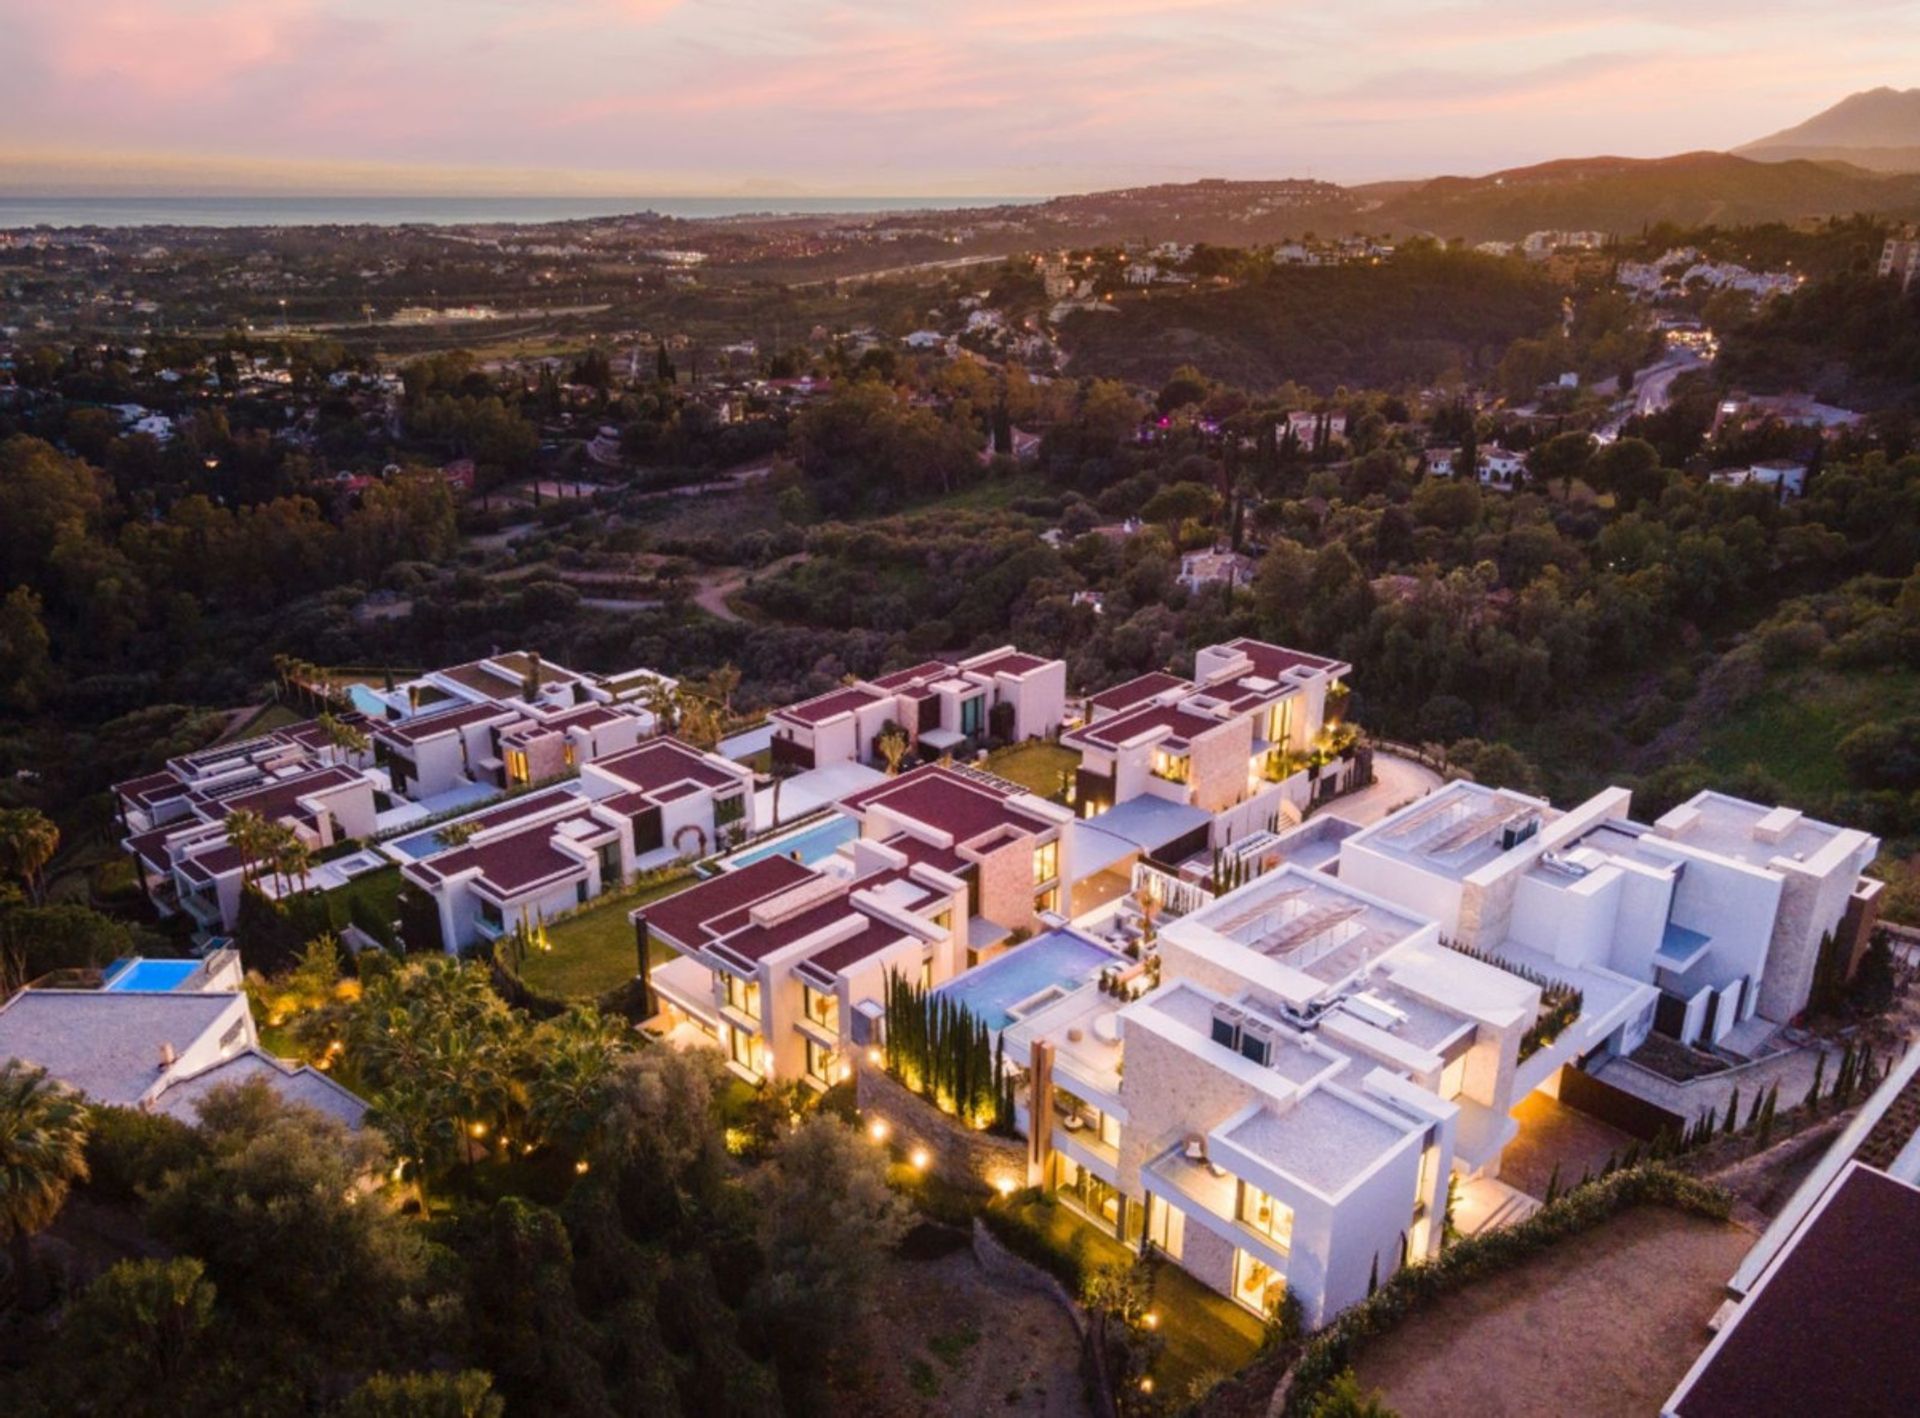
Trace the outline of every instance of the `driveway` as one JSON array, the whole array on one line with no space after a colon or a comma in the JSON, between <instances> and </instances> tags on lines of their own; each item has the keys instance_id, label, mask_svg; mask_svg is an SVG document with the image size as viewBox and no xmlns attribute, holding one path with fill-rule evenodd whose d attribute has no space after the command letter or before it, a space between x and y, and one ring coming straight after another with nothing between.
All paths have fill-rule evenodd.
<instances>
[{"instance_id":1,"label":"driveway","mask_svg":"<svg viewBox=\"0 0 1920 1418\"><path fill-rule=\"evenodd\" d=\"M1337 798L1327 809L1337 817L1364 827L1386 816L1397 808L1425 795L1441 785L1441 775L1419 763L1376 750L1373 759L1375 782L1363 790Z\"/></svg>"}]
</instances>

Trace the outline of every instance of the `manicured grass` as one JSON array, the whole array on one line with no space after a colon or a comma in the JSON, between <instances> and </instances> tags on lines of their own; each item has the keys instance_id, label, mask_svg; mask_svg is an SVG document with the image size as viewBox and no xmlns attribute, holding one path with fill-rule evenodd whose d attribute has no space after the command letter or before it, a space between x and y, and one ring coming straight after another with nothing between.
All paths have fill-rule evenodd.
<instances>
[{"instance_id":1,"label":"manicured grass","mask_svg":"<svg viewBox=\"0 0 1920 1418\"><path fill-rule=\"evenodd\" d=\"M252 716L242 721L216 741L222 743L235 741L268 733L275 729L289 726L303 721L304 716L290 706L277 702L268 704Z\"/></svg>"},{"instance_id":2,"label":"manicured grass","mask_svg":"<svg viewBox=\"0 0 1920 1418\"><path fill-rule=\"evenodd\" d=\"M549 951L529 953L520 970L527 985L540 994L567 999L592 999L629 982L635 974L634 936L628 913L637 906L688 887L690 879L676 879L642 892L620 896L548 926ZM672 958L673 953L655 942L652 963L657 965Z\"/></svg>"},{"instance_id":3,"label":"manicured grass","mask_svg":"<svg viewBox=\"0 0 1920 1418\"><path fill-rule=\"evenodd\" d=\"M1188 1394L1197 1379L1228 1376L1250 1362L1260 1347L1264 1330L1259 1320L1228 1298L1210 1289L1171 1261L1163 1260L1156 1272L1153 1309L1163 1346L1152 1372L1158 1392L1179 1396ZM1019 1214L1040 1227L1063 1252L1079 1254L1085 1266L1132 1265L1135 1255L1062 1203L1030 1202L1018 1208Z\"/></svg>"},{"instance_id":4,"label":"manicured grass","mask_svg":"<svg viewBox=\"0 0 1920 1418\"><path fill-rule=\"evenodd\" d=\"M1034 741L1009 747L990 754L983 766L990 772L1016 783L1043 798L1051 799L1061 790L1062 773L1071 774L1081 760L1077 751L1044 741Z\"/></svg>"},{"instance_id":5,"label":"manicured grass","mask_svg":"<svg viewBox=\"0 0 1920 1418\"><path fill-rule=\"evenodd\" d=\"M364 912L372 919L389 922L397 917L397 897L403 886L399 865L395 864L356 877L332 893L338 908L336 918L344 925L353 921L352 906L356 901L362 904Z\"/></svg>"},{"instance_id":6,"label":"manicured grass","mask_svg":"<svg viewBox=\"0 0 1920 1418\"><path fill-rule=\"evenodd\" d=\"M1741 703L1715 722L1702 744L1702 758L1718 773L1730 773L1756 762L1783 785L1789 799L1811 799L1846 790L1850 785L1834 746L1862 724L1920 714L1920 670L1902 669L1838 674L1815 670L1773 681L1767 692Z\"/></svg>"}]
</instances>

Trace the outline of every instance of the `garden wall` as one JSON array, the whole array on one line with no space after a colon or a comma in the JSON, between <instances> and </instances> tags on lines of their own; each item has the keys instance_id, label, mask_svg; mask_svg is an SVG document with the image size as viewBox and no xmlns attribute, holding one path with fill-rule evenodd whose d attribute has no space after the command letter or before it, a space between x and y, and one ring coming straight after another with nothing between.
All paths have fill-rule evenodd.
<instances>
[{"instance_id":1,"label":"garden wall","mask_svg":"<svg viewBox=\"0 0 1920 1418\"><path fill-rule=\"evenodd\" d=\"M1026 1186L1027 1150L1023 1140L971 1129L898 1083L880 1068L862 1063L855 1067L855 1100L864 1121L883 1120L890 1130L888 1140L910 1155L915 1148L925 1148L929 1156L929 1169L954 1185L1000 1190L1005 1182L1016 1188Z\"/></svg>"}]
</instances>

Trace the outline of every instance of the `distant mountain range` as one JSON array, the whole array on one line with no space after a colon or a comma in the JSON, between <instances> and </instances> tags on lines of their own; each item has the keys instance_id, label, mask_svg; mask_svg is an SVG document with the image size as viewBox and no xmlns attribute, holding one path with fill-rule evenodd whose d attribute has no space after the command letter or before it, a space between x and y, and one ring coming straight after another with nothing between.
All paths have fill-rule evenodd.
<instances>
[{"instance_id":1,"label":"distant mountain range","mask_svg":"<svg viewBox=\"0 0 1920 1418\"><path fill-rule=\"evenodd\" d=\"M1852 95L1805 122L1733 150L1743 156L1767 162L1794 160L1838 161L1879 172L1920 173L1920 88L1903 90L1882 87Z\"/></svg>"},{"instance_id":2,"label":"distant mountain range","mask_svg":"<svg viewBox=\"0 0 1920 1418\"><path fill-rule=\"evenodd\" d=\"M1066 196L1017 211L1022 222L1039 224L1045 237L1073 243L1134 237L1243 246L1314 233L1324 237L1355 231L1473 241L1516 240L1539 230L1593 230L1625 237L1655 223L1734 226L1873 212L1907 220L1920 216L1920 175L1878 172L1833 161L1762 161L1726 153L1698 152L1657 159L1602 157L1562 160L1474 177L1453 176L1346 188L1323 182L1217 180Z\"/></svg>"}]
</instances>

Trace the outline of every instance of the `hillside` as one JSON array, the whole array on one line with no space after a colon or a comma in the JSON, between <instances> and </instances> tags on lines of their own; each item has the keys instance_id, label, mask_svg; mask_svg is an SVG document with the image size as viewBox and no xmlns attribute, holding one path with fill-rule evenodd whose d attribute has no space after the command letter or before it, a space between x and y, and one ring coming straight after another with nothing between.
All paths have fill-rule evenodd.
<instances>
[{"instance_id":1,"label":"hillside","mask_svg":"<svg viewBox=\"0 0 1920 1418\"><path fill-rule=\"evenodd\" d=\"M1465 253L1409 253L1386 266L1274 270L1249 287L1122 299L1109 311L1072 315L1062 331L1074 374L1096 374L1156 385L1189 363L1215 378L1262 390L1290 380L1330 393L1337 384L1379 387L1431 382L1450 366L1469 368L1497 358L1513 338L1536 333L1554 319L1559 294L1540 274L1519 264Z\"/></svg>"},{"instance_id":2,"label":"hillside","mask_svg":"<svg viewBox=\"0 0 1920 1418\"><path fill-rule=\"evenodd\" d=\"M1872 173L1842 165L1808 162L1761 162L1728 154L1701 152L1648 160L1607 157L1565 160L1471 178L1441 177L1363 213L1368 228L1430 233L1445 238L1512 240L1541 229L1581 229L1626 234L1658 221L1684 225L1750 225L1864 211L1904 214L1920 210L1920 178Z\"/></svg>"},{"instance_id":3,"label":"hillside","mask_svg":"<svg viewBox=\"0 0 1920 1418\"><path fill-rule=\"evenodd\" d=\"M1799 160L1840 161L1878 172L1920 173L1920 88L1903 90L1882 87L1852 95L1803 123L1734 149L1736 154L1757 160L1772 162Z\"/></svg>"}]
</instances>

